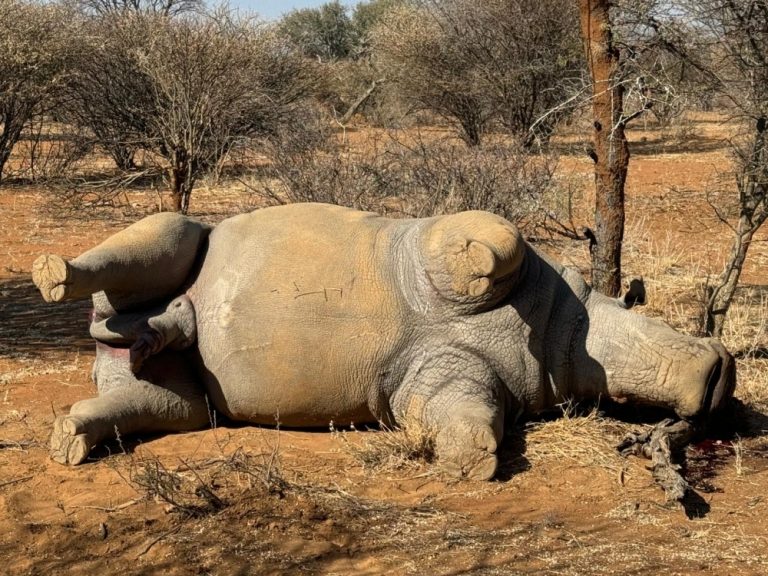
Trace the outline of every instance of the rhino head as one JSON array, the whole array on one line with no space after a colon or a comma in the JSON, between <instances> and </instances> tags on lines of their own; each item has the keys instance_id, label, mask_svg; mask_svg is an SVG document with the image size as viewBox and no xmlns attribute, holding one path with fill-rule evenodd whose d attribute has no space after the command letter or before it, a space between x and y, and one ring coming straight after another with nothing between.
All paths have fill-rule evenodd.
<instances>
[{"instance_id":1,"label":"rhino head","mask_svg":"<svg viewBox=\"0 0 768 576\"><path fill-rule=\"evenodd\" d=\"M721 411L733 395L736 381L734 358L718 340L710 338L696 338L679 333L663 322L625 309L614 300L591 290L585 304L588 319L577 329L573 376L578 390L585 390L588 394L602 393L615 400L671 408L682 418L689 420L705 420Z\"/></svg>"},{"instance_id":2,"label":"rhino head","mask_svg":"<svg viewBox=\"0 0 768 576\"><path fill-rule=\"evenodd\" d=\"M460 314L459 329L451 332L450 340L461 341L468 334L462 345L480 349L520 405L521 412L536 412L571 398L609 398L624 403L656 406L674 410L682 419L700 421L720 413L734 393L736 380L734 359L718 340L684 335L663 322L628 309L633 302L644 299L644 289L635 283L628 297L614 300L591 289L578 271L559 264L524 242L518 231L503 220L472 212L436 219L424 235L423 253L427 254L426 262L437 262L433 271L426 265L427 281L420 283L434 296L425 298L438 317Z\"/></svg>"}]
</instances>

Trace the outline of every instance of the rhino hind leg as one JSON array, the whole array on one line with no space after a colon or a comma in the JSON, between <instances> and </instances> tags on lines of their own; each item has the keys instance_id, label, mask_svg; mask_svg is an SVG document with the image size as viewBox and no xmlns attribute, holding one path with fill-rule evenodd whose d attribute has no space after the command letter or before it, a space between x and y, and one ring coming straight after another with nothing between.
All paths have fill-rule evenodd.
<instances>
[{"instance_id":1,"label":"rhino hind leg","mask_svg":"<svg viewBox=\"0 0 768 576\"><path fill-rule=\"evenodd\" d=\"M149 358L137 376L131 370L128 350L111 348L103 344L98 344L94 375L100 396L79 401L73 405L68 415L56 417L50 441L50 453L53 460L65 464L79 464L86 460L92 448L102 442L130 434L160 432L179 432L203 428L209 421L208 406L201 385L196 380L183 353L167 350Z\"/></svg>"},{"instance_id":2,"label":"rhino hind leg","mask_svg":"<svg viewBox=\"0 0 768 576\"><path fill-rule=\"evenodd\" d=\"M476 480L488 480L495 474L498 464L496 450L502 439L504 426L505 398L502 387L490 368L481 360L461 350L441 355L413 369L413 376L408 376L393 398L393 410L396 420L403 421L414 418L435 434L435 449L439 464L449 475Z\"/></svg>"},{"instance_id":3,"label":"rhino hind leg","mask_svg":"<svg viewBox=\"0 0 768 576\"><path fill-rule=\"evenodd\" d=\"M102 307L106 310L120 310L173 295L187 280L211 228L190 218L173 213L160 213L142 219L77 257L68 261L59 256L50 254L40 256L33 264L32 277L45 301L52 302L89 297L93 294L103 293L107 301Z\"/></svg>"}]
</instances>

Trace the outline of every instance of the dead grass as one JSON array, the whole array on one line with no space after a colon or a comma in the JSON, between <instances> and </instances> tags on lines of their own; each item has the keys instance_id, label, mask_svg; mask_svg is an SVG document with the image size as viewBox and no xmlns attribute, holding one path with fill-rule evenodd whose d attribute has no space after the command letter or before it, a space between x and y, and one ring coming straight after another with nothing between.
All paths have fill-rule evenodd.
<instances>
[{"instance_id":1,"label":"dead grass","mask_svg":"<svg viewBox=\"0 0 768 576\"><path fill-rule=\"evenodd\" d=\"M550 421L530 423L527 427L525 456L534 464L541 462L554 463L561 463L565 461L581 466L594 466L619 474L624 473L628 467L627 460L618 454L616 447L629 428L625 425L604 417L596 406L585 413L571 402L561 405L562 417Z\"/></svg>"},{"instance_id":2,"label":"dead grass","mask_svg":"<svg viewBox=\"0 0 768 576\"><path fill-rule=\"evenodd\" d=\"M337 431L331 423L331 431L341 444L343 451L366 470L387 471L419 467L433 462L435 458L435 431L414 418L410 418L398 427L390 427L382 423L378 432L359 432L353 428L351 431Z\"/></svg>"}]
</instances>

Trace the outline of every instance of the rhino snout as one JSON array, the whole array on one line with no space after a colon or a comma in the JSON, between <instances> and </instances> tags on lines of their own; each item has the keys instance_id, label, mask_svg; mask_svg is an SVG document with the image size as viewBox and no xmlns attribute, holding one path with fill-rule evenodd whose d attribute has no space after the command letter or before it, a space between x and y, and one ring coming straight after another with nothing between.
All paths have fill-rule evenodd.
<instances>
[{"instance_id":1,"label":"rhino snout","mask_svg":"<svg viewBox=\"0 0 768 576\"><path fill-rule=\"evenodd\" d=\"M694 367L693 371L698 375L699 382L693 382L693 395L688 397L688 402L683 402L678 411L680 416L687 419L704 420L715 416L723 410L733 396L736 382L735 362L732 356L718 340L711 340L705 343L708 351L700 361L704 362L703 370L699 367Z\"/></svg>"},{"instance_id":2,"label":"rhino snout","mask_svg":"<svg viewBox=\"0 0 768 576\"><path fill-rule=\"evenodd\" d=\"M728 403L733 396L736 383L736 365L733 357L725 348L722 344L717 341L712 341L712 345L714 349L718 354L719 358L712 368L708 379L705 398L702 410L702 415L714 415L721 411Z\"/></svg>"}]
</instances>

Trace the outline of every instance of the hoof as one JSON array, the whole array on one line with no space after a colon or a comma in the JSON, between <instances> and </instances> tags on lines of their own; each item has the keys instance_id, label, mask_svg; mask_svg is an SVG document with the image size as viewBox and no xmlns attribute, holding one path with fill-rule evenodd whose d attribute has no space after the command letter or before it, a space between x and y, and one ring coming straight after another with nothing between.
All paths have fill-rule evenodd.
<instances>
[{"instance_id":1,"label":"hoof","mask_svg":"<svg viewBox=\"0 0 768 576\"><path fill-rule=\"evenodd\" d=\"M450 475L455 477L481 481L490 480L496 472L498 465L498 459L495 453L497 448L497 441L493 432L489 426L465 421L460 421L438 434L436 447L441 467Z\"/></svg>"},{"instance_id":2,"label":"hoof","mask_svg":"<svg viewBox=\"0 0 768 576\"><path fill-rule=\"evenodd\" d=\"M90 452L90 444L85 433L79 433L83 428L82 422L76 418L69 416L64 416L55 418L50 444L50 455L53 460L62 464L76 465L82 463L87 457Z\"/></svg>"},{"instance_id":3,"label":"hoof","mask_svg":"<svg viewBox=\"0 0 768 576\"><path fill-rule=\"evenodd\" d=\"M68 266L65 260L58 256L54 255L42 255L33 263L32 270L32 278L34 283L38 288L43 298L47 302L59 302L67 296Z\"/></svg>"}]
</instances>

